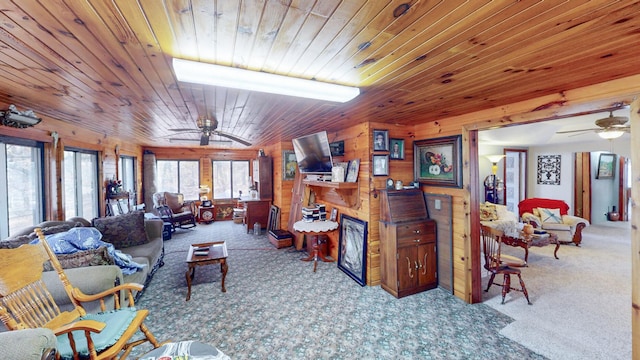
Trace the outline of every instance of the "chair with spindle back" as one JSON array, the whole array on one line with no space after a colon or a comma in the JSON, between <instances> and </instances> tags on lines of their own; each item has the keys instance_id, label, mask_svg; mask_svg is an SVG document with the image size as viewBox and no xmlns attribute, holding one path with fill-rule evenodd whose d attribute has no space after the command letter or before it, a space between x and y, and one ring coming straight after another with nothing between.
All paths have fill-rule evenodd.
<instances>
[{"instance_id":1,"label":"chair with spindle back","mask_svg":"<svg viewBox=\"0 0 640 360\"><path fill-rule=\"evenodd\" d=\"M501 231L485 225L481 225L481 233L482 247L484 259L484 268L491 273L487 288L485 290L486 293L492 285L502 286L502 304L504 304L506 294L512 290L522 292L527 300L528 304L531 305L525 284L522 279L520 270L509 265L504 262L501 257L501 251L502 239L505 234ZM520 289L511 287L510 275L517 275L520 285ZM502 274L504 279L502 284L494 283L494 279L497 274Z\"/></svg>"},{"instance_id":2,"label":"chair with spindle back","mask_svg":"<svg viewBox=\"0 0 640 360\"><path fill-rule=\"evenodd\" d=\"M139 310L134 307L134 291L141 291L143 286L138 284L125 284L116 286L109 290L93 295L84 294L70 283L57 258L49 246L41 230L35 229L40 242L33 244L26 244L14 249L0 249L0 319L9 330L15 330L33 328L49 328L56 334L58 358L67 359L76 359L80 357L95 359L107 359L116 358L120 354L120 359L126 358L133 347L149 341L156 349L161 345L143 323L148 314L148 310ZM59 308L42 278L43 266L49 260L74 306L72 310L64 311ZM87 314L81 303L99 301L101 312L94 314ZM138 329L145 337L137 340L131 340ZM107 309L106 303L113 300L113 309Z\"/></svg>"}]
</instances>

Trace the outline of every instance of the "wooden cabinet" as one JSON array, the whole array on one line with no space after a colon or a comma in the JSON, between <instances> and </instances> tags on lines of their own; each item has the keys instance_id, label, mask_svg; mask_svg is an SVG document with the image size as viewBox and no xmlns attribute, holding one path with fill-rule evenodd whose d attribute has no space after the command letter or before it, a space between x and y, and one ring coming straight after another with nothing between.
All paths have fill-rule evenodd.
<instances>
[{"instance_id":1,"label":"wooden cabinet","mask_svg":"<svg viewBox=\"0 0 640 360\"><path fill-rule=\"evenodd\" d=\"M272 158L268 156L260 156L253 160L253 181L255 182L258 193L261 200L272 200L273 196L273 169Z\"/></svg>"},{"instance_id":2,"label":"wooden cabinet","mask_svg":"<svg viewBox=\"0 0 640 360\"><path fill-rule=\"evenodd\" d=\"M436 225L435 221L428 218L426 203L422 191L418 189L410 190L387 190L381 192L381 220L379 224L380 236L381 276L381 287L398 298L437 287L437 264Z\"/></svg>"},{"instance_id":3,"label":"wooden cabinet","mask_svg":"<svg viewBox=\"0 0 640 360\"><path fill-rule=\"evenodd\" d=\"M249 232L253 231L254 225L256 222L260 223L262 229L266 229L267 227L269 213L271 204L270 200L240 200L243 202L245 211L244 212L245 217L244 222L248 233Z\"/></svg>"}]
</instances>

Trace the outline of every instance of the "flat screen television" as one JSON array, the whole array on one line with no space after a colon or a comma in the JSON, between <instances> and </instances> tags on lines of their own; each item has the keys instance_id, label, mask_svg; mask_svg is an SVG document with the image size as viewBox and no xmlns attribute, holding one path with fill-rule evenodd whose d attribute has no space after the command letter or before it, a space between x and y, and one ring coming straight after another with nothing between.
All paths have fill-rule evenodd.
<instances>
[{"instance_id":1,"label":"flat screen television","mask_svg":"<svg viewBox=\"0 0 640 360\"><path fill-rule=\"evenodd\" d=\"M317 133L293 139L292 141L299 171L303 174L331 174L332 166L332 158L331 151L326 130Z\"/></svg>"}]
</instances>

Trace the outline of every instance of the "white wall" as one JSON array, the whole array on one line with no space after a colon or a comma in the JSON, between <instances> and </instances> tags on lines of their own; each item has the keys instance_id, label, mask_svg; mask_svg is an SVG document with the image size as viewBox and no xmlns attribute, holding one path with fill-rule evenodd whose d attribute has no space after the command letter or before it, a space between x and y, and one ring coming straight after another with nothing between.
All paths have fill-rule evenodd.
<instances>
[{"instance_id":1,"label":"white wall","mask_svg":"<svg viewBox=\"0 0 640 360\"><path fill-rule=\"evenodd\" d=\"M574 158L576 152L591 152L591 173L592 187L591 191L592 223L602 223L607 221L604 215L610 206L617 204L617 173L615 179L595 179L595 172L597 168L599 155L601 152L612 153L631 158L630 140L621 139L613 142L606 140L584 143L575 143L559 145L549 145L529 148L529 162L528 166L529 172L527 197L539 197L561 199L565 201L570 207L569 213L573 215L574 205L573 199L574 193L573 181L574 177ZM561 155L561 172L560 185L543 185L537 184L537 161L538 155Z\"/></svg>"},{"instance_id":2,"label":"white wall","mask_svg":"<svg viewBox=\"0 0 640 360\"><path fill-rule=\"evenodd\" d=\"M617 204L617 163L615 179L595 179L595 173L597 169L599 154L603 152L616 154L631 159L630 139L619 139L613 141L603 140L591 142L582 142L565 144L536 146L528 148L528 161L527 198L537 197L559 199L563 200L570 206L569 213L573 215L574 207L574 158L576 152L591 152L591 163L592 197L591 201L592 211L592 223L604 223L608 220L603 214L609 211L610 207ZM561 155L560 185L547 185L537 184L537 163L539 155ZM504 146L495 146L479 144L479 174L481 199L484 203L484 189L483 182L485 177L491 174L491 163L484 155L503 154ZM503 159L498 166L498 176L502 178L504 171ZM509 149L516 146L508 146Z\"/></svg>"}]
</instances>

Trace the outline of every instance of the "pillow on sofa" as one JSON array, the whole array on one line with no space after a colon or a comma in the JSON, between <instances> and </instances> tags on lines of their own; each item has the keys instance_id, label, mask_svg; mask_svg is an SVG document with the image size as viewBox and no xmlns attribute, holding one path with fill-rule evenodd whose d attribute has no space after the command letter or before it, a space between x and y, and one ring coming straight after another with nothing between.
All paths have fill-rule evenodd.
<instances>
[{"instance_id":1,"label":"pillow on sofa","mask_svg":"<svg viewBox=\"0 0 640 360\"><path fill-rule=\"evenodd\" d=\"M538 208L538 211L540 215L540 217L543 223L550 223L561 224L562 222L562 218L560 214L560 209L554 209Z\"/></svg>"},{"instance_id":2,"label":"pillow on sofa","mask_svg":"<svg viewBox=\"0 0 640 360\"><path fill-rule=\"evenodd\" d=\"M514 213L508 210L506 205L503 205L495 204L496 213L499 220L518 222L518 216Z\"/></svg>"},{"instance_id":3,"label":"pillow on sofa","mask_svg":"<svg viewBox=\"0 0 640 360\"><path fill-rule=\"evenodd\" d=\"M85 250L76 252L71 254L57 254L56 256L63 269L75 268L89 266L110 265L114 265L115 263L114 259L109 255L108 250L105 246L103 246L96 249ZM44 271L50 271L54 270L49 260L44 265Z\"/></svg>"},{"instance_id":4,"label":"pillow on sofa","mask_svg":"<svg viewBox=\"0 0 640 360\"><path fill-rule=\"evenodd\" d=\"M498 216L495 205L491 203L480 204L480 220L483 221L490 221L497 220Z\"/></svg>"},{"instance_id":5,"label":"pillow on sofa","mask_svg":"<svg viewBox=\"0 0 640 360\"><path fill-rule=\"evenodd\" d=\"M102 240L113 244L116 249L120 249L138 245L146 244L148 241L145 229L144 218L144 212L140 211L135 211L130 213L116 216L97 218L93 220L93 226L99 230L102 234Z\"/></svg>"}]
</instances>

